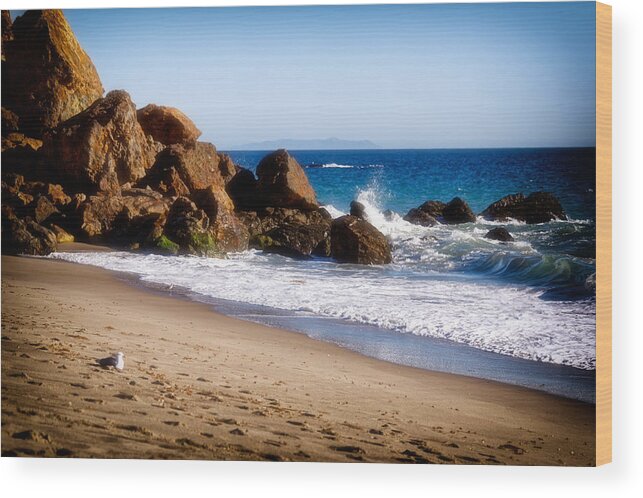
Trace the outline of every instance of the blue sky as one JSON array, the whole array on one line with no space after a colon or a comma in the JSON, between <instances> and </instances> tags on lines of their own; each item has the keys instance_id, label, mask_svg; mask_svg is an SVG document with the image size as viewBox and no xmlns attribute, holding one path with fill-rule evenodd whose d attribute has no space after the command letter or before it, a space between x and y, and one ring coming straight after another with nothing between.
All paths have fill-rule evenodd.
<instances>
[{"instance_id":1,"label":"blue sky","mask_svg":"<svg viewBox=\"0 0 643 498\"><path fill-rule=\"evenodd\" d=\"M592 1L567 3L483 4L157 9L64 10L72 28L97 67L106 90L126 89L139 107L151 103L178 107L191 117L203 133L202 139L215 143L221 149L249 142L287 138L302 139L334 137L371 140L382 147L396 148L574 146L594 145L595 99L595 5Z\"/></svg>"}]
</instances>

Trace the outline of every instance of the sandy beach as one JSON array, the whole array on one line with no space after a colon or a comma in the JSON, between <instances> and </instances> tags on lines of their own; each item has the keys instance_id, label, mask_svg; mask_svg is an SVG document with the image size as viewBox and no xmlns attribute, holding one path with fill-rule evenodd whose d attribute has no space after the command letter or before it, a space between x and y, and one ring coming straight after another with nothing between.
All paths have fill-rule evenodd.
<instances>
[{"instance_id":1,"label":"sandy beach","mask_svg":"<svg viewBox=\"0 0 643 498\"><path fill-rule=\"evenodd\" d=\"M426 371L375 360L293 332L271 328L217 314L207 306L141 288L106 270L47 259L2 256L2 456L239 460L554 465L593 465L595 461L594 427L595 406L523 388L461 376ZM125 368L122 372L97 366L96 360L117 351L125 352Z\"/></svg>"}]
</instances>

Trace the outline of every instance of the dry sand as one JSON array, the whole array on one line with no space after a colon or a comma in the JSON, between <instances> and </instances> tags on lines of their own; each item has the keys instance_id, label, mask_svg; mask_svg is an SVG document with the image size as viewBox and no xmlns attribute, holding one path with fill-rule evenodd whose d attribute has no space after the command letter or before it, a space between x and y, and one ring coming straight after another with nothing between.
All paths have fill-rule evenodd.
<instances>
[{"instance_id":1,"label":"dry sand","mask_svg":"<svg viewBox=\"0 0 643 498\"><path fill-rule=\"evenodd\" d=\"M513 386L455 375L430 372L376 360L298 334L226 317L212 311L208 306L143 290L105 270L53 260L2 256L2 456L66 456L70 457L369 462L397 462L483 464L594 465L595 406ZM125 371L97 367L96 360L116 350L125 352Z\"/></svg>"}]
</instances>

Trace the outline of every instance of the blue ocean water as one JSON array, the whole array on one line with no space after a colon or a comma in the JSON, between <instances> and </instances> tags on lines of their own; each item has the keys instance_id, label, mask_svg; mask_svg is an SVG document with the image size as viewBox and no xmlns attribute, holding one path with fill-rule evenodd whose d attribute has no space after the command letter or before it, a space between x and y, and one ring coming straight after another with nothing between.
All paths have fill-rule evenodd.
<instances>
[{"instance_id":1,"label":"blue ocean water","mask_svg":"<svg viewBox=\"0 0 643 498\"><path fill-rule=\"evenodd\" d=\"M381 207L404 213L428 199L449 200L457 195L466 200L475 212L479 212L492 202L510 193L542 190L551 192L559 197L568 214L574 219L595 219L595 148L543 148L537 149L469 149L294 151L290 152L306 170L309 179L316 191L320 202L346 210L359 191L370 185L377 185L381 195ZM229 151L236 163L254 171L259 161L271 151Z\"/></svg>"},{"instance_id":2,"label":"blue ocean water","mask_svg":"<svg viewBox=\"0 0 643 498\"><path fill-rule=\"evenodd\" d=\"M585 287L586 280L595 270L595 148L541 148L537 149L475 149L292 151L293 156L303 165L321 203L347 213L351 201L360 197L375 205L380 211L392 210L402 215L429 199L447 201L457 196L467 201L475 213L479 213L491 203L508 194L522 192L526 194L536 191L552 192L559 198L571 222L532 226L516 224L511 230L538 252L531 254L520 251L514 256L500 251L489 252L476 247L450 247L455 257L450 260L451 268L480 273L547 288L547 298L585 298L593 293ZM237 163L254 171L258 162L270 151L233 151L229 153Z\"/></svg>"},{"instance_id":3,"label":"blue ocean water","mask_svg":"<svg viewBox=\"0 0 643 498\"><path fill-rule=\"evenodd\" d=\"M51 257L88 264L134 275L146 285L175 289L233 315L288 328L388 361L514 383L588 401L594 401L596 311L593 278L595 271L595 149L560 149L291 151L308 175L321 203L335 218L347 212L353 198L365 204L367 219L389 238L393 249L393 263L383 266L341 265L326 257L302 261L254 250L230 255L225 259L184 256L172 257L135 253L59 253ZM490 222L478 217L475 223L422 227L405 222L402 217L410 209L430 199L448 201L456 195L465 199L476 213L508 193L549 190L559 198L570 219L534 225L511 221L507 223ZM267 151L231 151L234 162L253 170ZM506 244L484 238L487 230L499 225L506 226L516 241Z\"/></svg>"}]
</instances>

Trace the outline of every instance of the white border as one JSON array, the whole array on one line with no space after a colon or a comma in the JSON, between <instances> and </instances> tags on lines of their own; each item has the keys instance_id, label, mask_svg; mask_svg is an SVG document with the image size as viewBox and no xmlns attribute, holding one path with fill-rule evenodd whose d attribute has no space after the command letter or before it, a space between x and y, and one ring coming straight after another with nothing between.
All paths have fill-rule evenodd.
<instances>
[{"instance_id":1,"label":"white border","mask_svg":"<svg viewBox=\"0 0 643 498\"><path fill-rule=\"evenodd\" d=\"M614 463L597 469L451 466L427 466L356 464L306 464L210 462L183 462L2 459L0 463L0 491L11 497L62 495L69 497L171 496L185 498L199 494L203 496L340 496L367 497L388 496L404 498L431 496L449 498L469 495L477 497L538 497L643 496L641 426L642 400L640 357L643 352L643 328L638 323L643 277L640 263L643 247L640 204L635 204L643 184L641 152L643 132L641 124L642 101L643 3L639 0L612 0L613 10L614 147L613 206L614 252L614 315L613 330L614 372ZM77 1L7 0L2 2L2 9L44 8L137 7L179 6L179 0L123 0ZM189 0L188 6L359 4L394 3L428 3L415 0L404 1L277 1Z\"/></svg>"}]
</instances>

